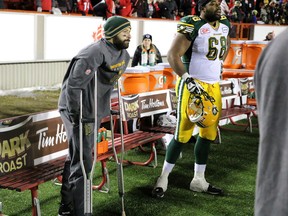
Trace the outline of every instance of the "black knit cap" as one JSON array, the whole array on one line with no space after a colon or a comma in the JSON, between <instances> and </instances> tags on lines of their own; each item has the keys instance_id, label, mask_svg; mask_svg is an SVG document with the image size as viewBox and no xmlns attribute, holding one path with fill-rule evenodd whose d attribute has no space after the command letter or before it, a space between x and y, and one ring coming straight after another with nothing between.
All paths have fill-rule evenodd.
<instances>
[{"instance_id":1,"label":"black knit cap","mask_svg":"<svg viewBox=\"0 0 288 216\"><path fill-rule=\"evenodd\" d=\"M104 25L104 34L106 39L110 39L116 36L117 35L126 28L129 27L131 28L130 21L127 19L123 17L119 16L113 16L109 18L108 18L105 24Z\"/></svg>"},{"instance_id":2,"label":"black knit cap","mask_svg":"<svg viewBox=\"0 0 288 216\"><path fill-rule=\"evenodd\" d=\"M144 34L143 37L142 41L145 39L150 39L152 42L152 35L148 34Z\"/></svg>"},{"instance_id":3,"label":"black knit cap","mask_svg":"<svg viewBox=\"0 0 288 216\"><path fill-rule=\"evenodd\" d=\"M205 5L209 3L211 0L199 0L198 3L198 11L201 12L201 8L204 7L205 7Z\"/></svg>"}]
</instances>

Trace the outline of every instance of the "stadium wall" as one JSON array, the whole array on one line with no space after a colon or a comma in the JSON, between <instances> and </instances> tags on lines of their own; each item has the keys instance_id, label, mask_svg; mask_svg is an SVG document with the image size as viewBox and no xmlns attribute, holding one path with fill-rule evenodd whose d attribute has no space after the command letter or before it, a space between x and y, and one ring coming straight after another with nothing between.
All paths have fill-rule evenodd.
<instances>
[{"instance_id":1,"label":"stadium wall","mask_svg":"<svg viewBox=\"0 0 288 216\"><path fill-rule=\"evenodd\" d=\"M0 12L1 33L0 38L0 90L6 90L37 86L48 86L61 83L69 61L80 49L94 41L92 34L101 34L101 27L105 22L99 17L88 17L64 15L60 16L47 14L10 12ZM177 22L172 20L154 19L143 19L131 18L132 34L132 38L128 52L132 57L137 46L141 43L143 34L148 33L153 35L153 41L160 50L164 60L175 34ZM269 31L274 31L276 35L285 29L285 26L260 25L255 25L253 31L253 40L263 40Z\"/></svg>"}]
</instances>

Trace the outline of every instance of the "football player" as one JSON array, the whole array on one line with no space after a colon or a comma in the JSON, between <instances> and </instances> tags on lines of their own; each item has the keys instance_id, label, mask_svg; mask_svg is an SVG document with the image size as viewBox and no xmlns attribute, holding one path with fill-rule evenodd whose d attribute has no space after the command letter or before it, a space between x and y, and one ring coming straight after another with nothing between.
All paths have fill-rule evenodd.
<instances>
[{"instance_id":1,"label":"football player","mask_svg":"<svg viewBox=\"0 0 288 216\"><path fill-rule=\"evenodd\" d=\"M198 5L200 16L188 16L181 18L177 26L177 34L167 55L168 61L173 69L179 76L175 89L178 97L177 118L177 124L173 138L168 146L162 172L152 192L153 197L163 197L168 185L168 177L174 166L182 150L184 144L188 143L191 137L196 123L199 127L199 135L195 144L194 151L195 156L194 171L194 176L190 184L190 190L197 192L203 192L216 195L223 195L223 190L215 187L208 183L205 178L205 173L209 150L211 142L215 140L217 136L217 127L222 106L221 99L221 94L219 84L222 64L227 55L230 44L230 40L229 36L230 30L230 22L225 16L221 16L221 8L218 0L199 0Z\"/></svg>"}]
</instances>

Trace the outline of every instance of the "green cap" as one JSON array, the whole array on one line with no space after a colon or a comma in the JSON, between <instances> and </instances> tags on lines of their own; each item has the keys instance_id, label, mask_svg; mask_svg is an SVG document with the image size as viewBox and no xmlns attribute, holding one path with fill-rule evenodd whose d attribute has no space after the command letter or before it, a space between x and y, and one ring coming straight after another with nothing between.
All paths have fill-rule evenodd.
<instances>
[{"instance_id":1,"label":"green cap","mask_svg":"<svg viewBox=\"0 0 288 216\"><path fill-rule=\"evenodd\" d=\"M131 28L130 21L127 19L123 17L119 16L113 16L109 18L108 18L105 24L104 25L104 34L106 39L109 39L114 37L117 35L126 28L129 27Z\"/></svg>"}]
</instances>

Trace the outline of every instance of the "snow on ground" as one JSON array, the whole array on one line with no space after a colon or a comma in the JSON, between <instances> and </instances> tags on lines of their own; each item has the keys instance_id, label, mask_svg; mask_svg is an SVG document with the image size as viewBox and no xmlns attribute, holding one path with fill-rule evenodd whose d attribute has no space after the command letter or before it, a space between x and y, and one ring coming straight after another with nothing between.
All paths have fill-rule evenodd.
<instances>
[{"instance_id":1,"label":"snow on ground","mask_svg":"<svg viewBox=\"0 0 288 216\"><path fill-rule=\"evenodd\" d=\"M17 95L19 97L33 97L34 95L33 91L50 90L59 90L61 88L61 84L57 84L57 85L46 87L41 86L35 87L23 88L19 89L5 90L1 90L0 88L0 96L2 96Z\"/></svg>"}]
</instances>

